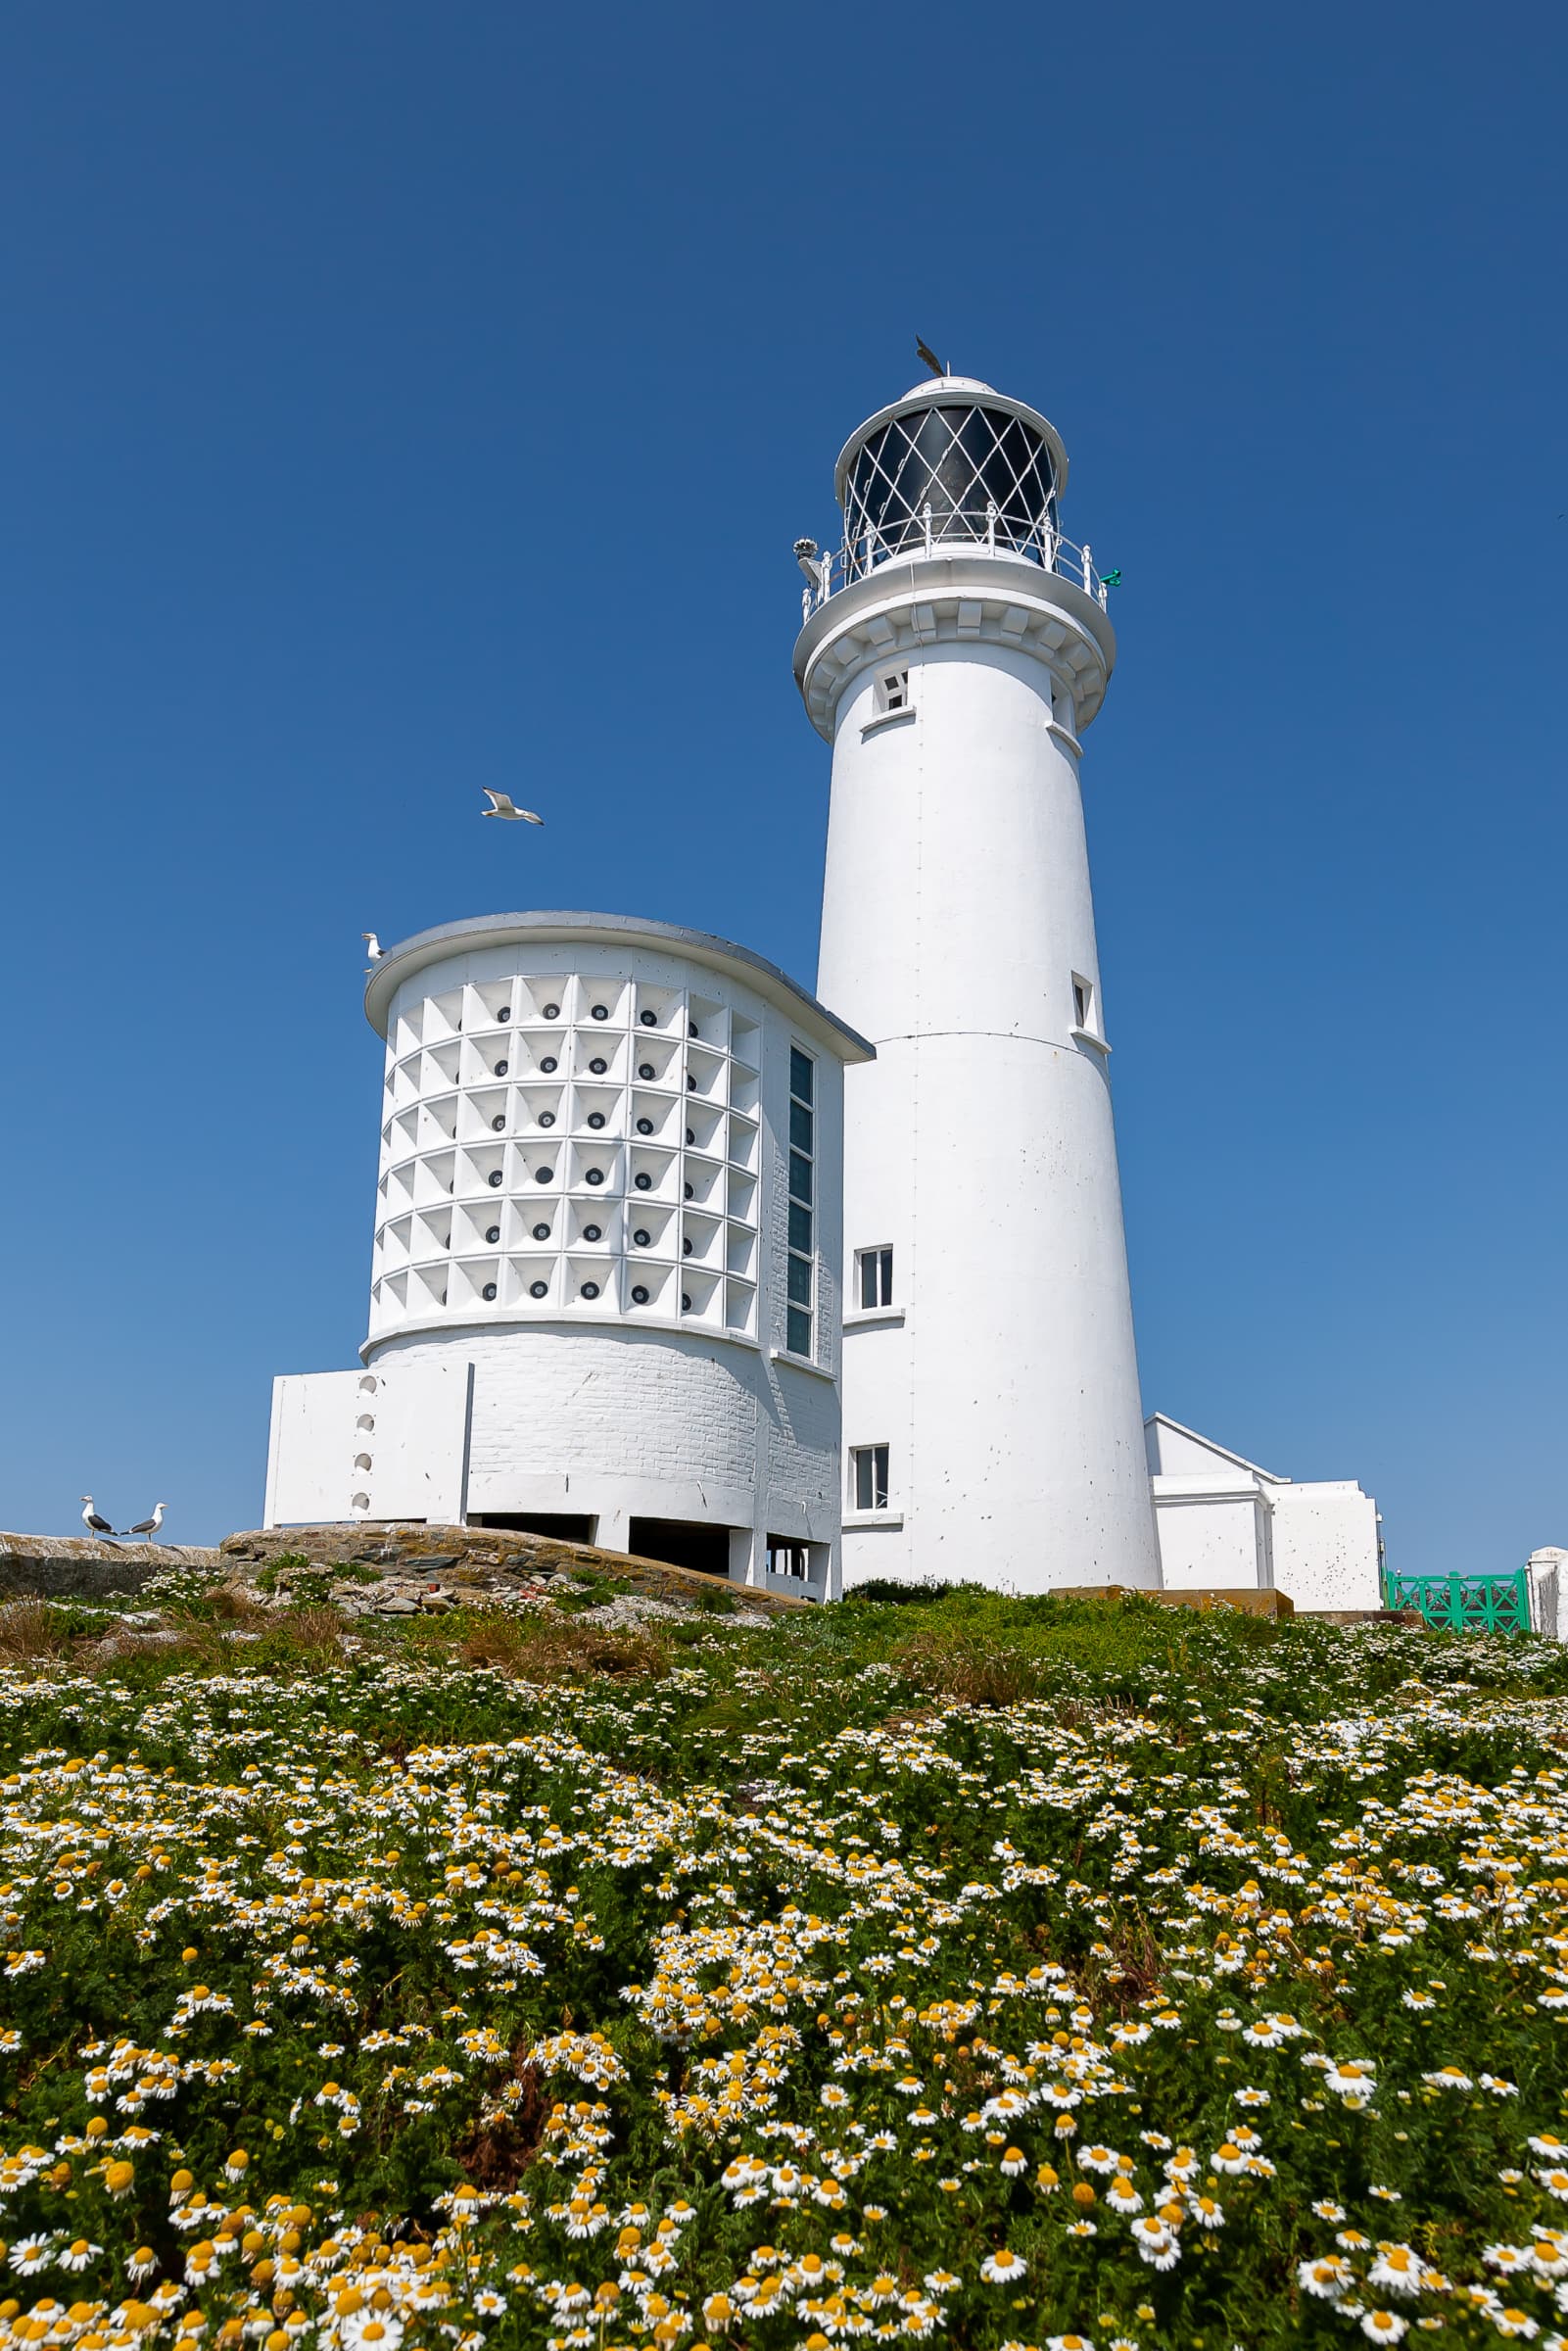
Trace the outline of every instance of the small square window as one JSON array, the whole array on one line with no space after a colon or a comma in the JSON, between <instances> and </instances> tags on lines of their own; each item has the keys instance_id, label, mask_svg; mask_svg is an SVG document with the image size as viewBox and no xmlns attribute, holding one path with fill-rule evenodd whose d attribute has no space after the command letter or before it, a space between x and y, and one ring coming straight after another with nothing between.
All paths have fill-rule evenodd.
<instances>
[{"instance_id":1,"label":"small square window","mask_svg":"<svg viewBox=\"0 0 1568 2351\"><path fill-rule=\"evenodd\" d=\"M850 1452L853 1505L857 1511L884 1511L888 1505L889 1481L889 1447L885 1444L856 1447Z\"/></svg>"},{"instance_id":2,"label":"small square window","mask_svg":"<svg viewBox=\"0 0 1568 2351\"><path fill-rule=\"evenodd\" d=\"M876 682L876 708L879 715L893 715L911 708L910 686L910 673L907 669L882 672Z\"/></svg>"},{"instance_id":3,"label":"small square window","mask_svg":"<svg viewBox=\"0 0 1568 2351\"><path fill-rule=\"evenodd\" d=\"M892 1284L893 1252L890 1245L862 1250L857 1253L857 1290L859 1306L864 1311L891 1306L893 1301Z\"/></svg>"}]
</instances>

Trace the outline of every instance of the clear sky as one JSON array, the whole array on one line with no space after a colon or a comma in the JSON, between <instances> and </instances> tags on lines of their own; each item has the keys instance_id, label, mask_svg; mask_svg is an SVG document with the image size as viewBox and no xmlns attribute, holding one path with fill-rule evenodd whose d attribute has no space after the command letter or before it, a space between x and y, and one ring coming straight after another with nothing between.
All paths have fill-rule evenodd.
<instances>
[{"instance_id":1,"label":"clear sky","mask_svg":"<svg viewBox=\"0 0 1568 2351\"><path fill-rule=\"evenodd\" d=\"M5 844L0 1526L69 1532L85 1489L121 1524L166 1497L171 1538L204 1541L260 1518L271 1373L350 1366L365 1321L381 1054L361 1016L360 938L524 905L599 907L711 928L812 979L829 765L790 682L798 534L832 538L832 460L854 424L919 377L914 338L1049 413L1071 453L1064 528L1117 567L1118 669L1083 765L1145 1400L1289 1475L1359 1477L1402 1567L1500 1569L1568 1532L1565 1434L1565 566L1568 562L1563 13L1550 6L1012 8L572 9L320 0L13 0L0 34L4 488L0 578ZM480 786L507 788L548 816L546 832L480 822Z\"/></svg>"}]
</instances>

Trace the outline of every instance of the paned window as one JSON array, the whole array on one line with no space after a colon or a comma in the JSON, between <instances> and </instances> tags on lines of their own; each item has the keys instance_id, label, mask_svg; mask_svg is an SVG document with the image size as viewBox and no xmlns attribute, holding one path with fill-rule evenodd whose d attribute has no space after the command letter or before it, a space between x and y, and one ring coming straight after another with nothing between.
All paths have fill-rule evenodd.
<instances>
[{"instance_id":1,"label":"paned window","mask_svg":"<svg viewBox=\"0 0 1568 2351\"><path fill-rule=\"evenodd\" d=\"M892 1281L893 1251L890 1245L858 1251L857 1258L859 1306L865 1311L890 1306L893 1302Z\"/></svg>"},{"instance_id":2,"label":"paned window","mask_svg":"<svg viewBox=\"0 0 1568 2351\"><path fill-rule=\"evenodd\" d=\"M786 1345L788 1352L809 1358L813 1351L815 1266L814 1231L815 1065L809 1054L791 1045L789 1069L788 1222L786 1274Z\"/></svg>"},{"instance_id":3,"label":"paned window","mask_svg":"<svg viewBox=\"0 0 1568 2351\"><path fill-rule=\"evenodd\" d=\"M905 669L881 673L878 680L875 698L879 715L891 715L907 710L910 706L909 672Z\"/></svg>"},{"instance_id":4,"label":"paned window","mask_svg":"<svg viewBox=\"0 0 1568 2351\"><path fill-rule=\"evenodd\" d=\"M854 1448L850 1455L852 1499L853 1509L862 1512L885 1510L888 1505L889 1483L889 1447L884 1443Z\"/></svg>"}]
</instances>

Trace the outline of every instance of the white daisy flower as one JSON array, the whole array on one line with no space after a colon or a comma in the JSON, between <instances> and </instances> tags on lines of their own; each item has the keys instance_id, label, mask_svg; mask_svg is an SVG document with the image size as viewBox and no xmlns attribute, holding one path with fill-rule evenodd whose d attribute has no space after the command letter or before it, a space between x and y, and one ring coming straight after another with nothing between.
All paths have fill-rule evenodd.
<instances>
[{"instance_id":1,"label":"white daisy flower","mask_svg":"<svg viewBox=\"0 0 1568 2351\"><path fill-rule=\"evenodd\" d=\"M1025 2276L1027 2266L1023 2258L1003 2247L995 2253L987 2256L980 2264L980 2276L985 2281L995 2284L1010 2284Z\"/></svg>"},{"instance_id":2,"label":"white daisy flower","mask_svg":"<svg viewBox=\"0 0 1568 2351\"><path fill-rule=\"evenodd\" d=\"M1303 2261L1298 2265L1297 2274L1299 2285L1307 2293L1317 2298L1338 2301L1355 2283L1354 2274L1349 2262L1341 2256L1327 2256L1314 2261Z\"/></svg>"},{"instance_id":3,"label":"white daisy flower","mask_svg":"<svg viewBox=\"0 0 1568 2351\"><path fill-rule=\"evenodd\" d=\"M1179 2258L1179 2242L1175 2235L1160 2219L1144 2217L1133 2222L1130 2232L1136 2248L1143 2260L1159 2271L1166 2271L1174 2267Z\"/></svg>"},{"instance_id":4,"label":"white daisy flower","mask_svg":"<svg viewBox=\"0 0 1568 2351\"><path fill-rule=\"evenodd\" d=\"M1370 2286L1404 2295L1414 2295L1420 2292L1427 2273L1425 2264L1412 2248L1403 2244L1388 2244L1380 2247L1378 2254L1368 2273L1367 2281Z\"/></svg>"}]
</instances>

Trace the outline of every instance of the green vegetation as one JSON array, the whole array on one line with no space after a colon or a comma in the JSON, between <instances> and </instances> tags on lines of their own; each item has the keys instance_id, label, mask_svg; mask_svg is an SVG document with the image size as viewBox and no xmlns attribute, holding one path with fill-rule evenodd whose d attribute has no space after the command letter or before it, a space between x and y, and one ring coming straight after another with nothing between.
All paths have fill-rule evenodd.
<instances>
[{"instance_id":1,"label":"green vegetation","mask_svg":"<svg viewBox=\"0 0 1568 2351\"><path fill-rule=\"evenodd\" d=\"M556 1606L350 1623L295 1561L278 1561L270 1607L181 1570L137 1614L27 1602L0 1610L1 2210L12 2299L0 2305L0 2343L403 2351L686 2344L788 2351L888 2341L1215 2351L1303 2342L1519 2339L1561 2351L1568 2252L1568 1654L1543 1643L1194 1614L1149 1604L889 1591L757 1625L700 1610L629 1628Z\"/></svg>"}]
</instances>

